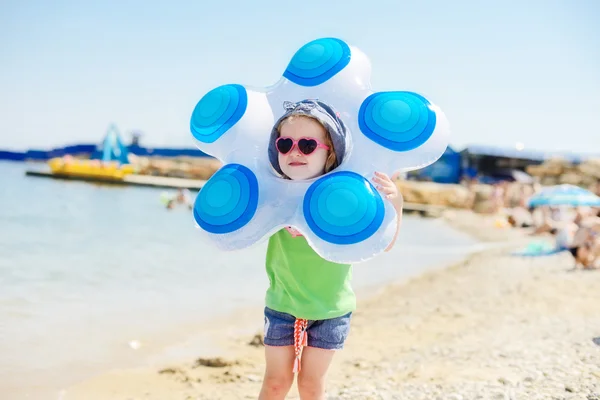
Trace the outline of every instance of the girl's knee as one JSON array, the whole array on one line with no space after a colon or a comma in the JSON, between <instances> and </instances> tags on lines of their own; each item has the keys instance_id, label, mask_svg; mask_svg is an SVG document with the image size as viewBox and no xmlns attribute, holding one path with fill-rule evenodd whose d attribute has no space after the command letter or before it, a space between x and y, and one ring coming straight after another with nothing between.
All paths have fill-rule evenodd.
<instances>
[{"instance_id":1,"label":"girl's knee","mask_svg":"<svg viewBox=\"0 0 600 400\"><path fill-rule=\"evenodd\" d=\"M302 399L320 399L325 391L325 377L312 374L304 373L301 371L298 376L297 382L298 390Z\"/></svg>"},{"instance_id":2,"label":"girl's knee","mask_svg":"<svg viewBox=\"0 0 600 400\"><path fill-rule=\"evenodd\" d=\"M287 394L291 387L293 382L293 375L289 374L270 374L264 377L263 386L263 390L269 397L274 396L278 398Z\"/></svg>"}]
</instances>

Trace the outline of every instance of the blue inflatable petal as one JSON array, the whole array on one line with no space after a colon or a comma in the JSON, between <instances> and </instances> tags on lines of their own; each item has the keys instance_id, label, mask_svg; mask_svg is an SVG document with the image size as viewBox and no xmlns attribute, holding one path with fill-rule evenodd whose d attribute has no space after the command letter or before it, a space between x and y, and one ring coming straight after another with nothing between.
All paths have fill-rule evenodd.
<instances>
[{"instance_id":1,"label":"blue inflatable petal","mask_svg":"<svg viewBox=\"0 0 600 400\"><path fill-rule=\"evenodd\" d=\"M197 224L203 229L210 233L221 234L233 232L245 226L253 217L257 209L259 191L258 180L251 170L241 164L228 164L215 173L202 189L196 199L194 206L194 217Z\"/></svg>"},{"instance_id":2,"label":"blue inflatable petal","mask_svg":"<svg viewBox=\"0 0 600 400\"><path fill-rule=\"evenodd\" d=\"M359 128L365 136L384 147L394 151L402 152L416 149L425 143L433 134L436 124L436 114L430 107L429 101L414 92L379 92L371 95L361 103L358 118Z\"/></svg>"},{"instance_id":3,"label":"blue inflatable petal","mask_svg":"<svg viewBox=\"0 0 600 400\"><path fill-rule=\"evenodd\" d=\"M231 84L218 87L206 94L197 104L192 114L190 125L191 131L194 137L199 141L205 143L212 143L219 139L222 135L240 120L246 111L247 105L247 93L244 87L240 85Z\"/></svg>"},{"instance_id":4,"label":"blue inflatable petal","mask_svg":"<svg viewBox=\"0 0 600 400\"><path fill-rule=\"evenodd\" d=\"M306 44L297 51L284 72L283 76L289 80L299 85L310 87L319 85L327 81L338 73L348 65L350 61L351 55L350 47L342 40L333 38L324 38L315 40Z\"/></svg>"},{"instance_id":5,"label":"blue inflatable petal","mask_svg":"<svg viewBox=\"0 0 600 400\"><path fill-rule=\"evenodd\" d=\"M381 226L384 216L384 206L382 198L369 181L360 175L349 171L341 171L329 174L315 181L309 188L304 198L303 205L304 216L309 227L319 238L331 243L345 245L358 243L371 237Z\"/></svg>"}]
</instances>

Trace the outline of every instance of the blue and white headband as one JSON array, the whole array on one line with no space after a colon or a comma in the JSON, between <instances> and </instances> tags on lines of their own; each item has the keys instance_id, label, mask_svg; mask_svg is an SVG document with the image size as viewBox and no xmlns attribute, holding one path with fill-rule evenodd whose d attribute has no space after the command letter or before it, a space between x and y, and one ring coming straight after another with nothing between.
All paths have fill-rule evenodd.
<instances>
[{"instance_id":1,"label":"blue and white headband","mask_svg":"<svg viewBox=\"0 0 600 400\"><path fill-rule=\"evenodd\" d=\"M283 120L293 115L301 115L314 118L320 122L329 133L337 159L338 165L341 163L349 150L350 144L350 136L347 128L335 110L327 104L318 100L309 99L296 102L284 101L283 106L286 111L277 121L274 125L270 136L268 152L270 162L277 173L283 175L278 160L278 153L275 144L275 142L279 135L279 126Z\"/></svg>"}]
</instances>

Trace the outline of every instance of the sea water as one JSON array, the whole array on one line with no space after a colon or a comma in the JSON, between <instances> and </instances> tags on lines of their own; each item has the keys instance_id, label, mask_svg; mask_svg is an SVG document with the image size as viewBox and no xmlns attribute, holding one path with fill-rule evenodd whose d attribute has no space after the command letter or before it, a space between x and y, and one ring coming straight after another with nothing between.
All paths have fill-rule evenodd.
<instances>
[{"instance_id":1,"label":"sea water","mask_svg":"<svg viewBox=\"0 0 600 400\"><path fill-rule=\"evenodd\" d=\"M135 338L163 337L177 326L201 322L248 305L261 305L268 282L264 270L265 244L241 251L225 253L200 240L190 211L184 207L168 211L160 201L161 190L64 181L24 176L28 164L2 162L0 166L0 321L0 399L53 398L47 395L82 379L132 360L126 357L136 346ZM368 288L379 287L394 280L415 275L429 268L456 261L478 246L473 239L452 229L439 220L405 217L397 245L393 251L354 268L354 283L358 293L366 293Z\"/></svg>"}]
</instances>

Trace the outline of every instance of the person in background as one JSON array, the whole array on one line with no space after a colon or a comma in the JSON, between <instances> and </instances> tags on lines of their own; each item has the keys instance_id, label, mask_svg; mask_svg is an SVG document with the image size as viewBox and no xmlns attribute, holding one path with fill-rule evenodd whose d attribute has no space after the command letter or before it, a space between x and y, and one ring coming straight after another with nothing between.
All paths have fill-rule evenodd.
<instances>
[{"instance_id":1,"label":"person in background","mask_svg":"<svg viewBox=\"0 0 600 400\"><path fill-rule=\"evenodd\" d=\"M575 234L571 244L568 249L575 261L574 269L581 265L583 269L588 270L597 269L597 262L600 257L600 222L596 221L587 220L585 224L578 229Z\"/></svg>"},{"instance_id":2,"label":"person in background","mask_svg":"<svg viewBox=\"0 0 600 400\"><path fill-rule=\"evenodd\" d=\"M174 196L166 202L166 209L173 209L177 205L184 205L191 209L193 208L193 203L191 197L190 191L186 188L179 188Z\"/></svg>"}]
</instances>

